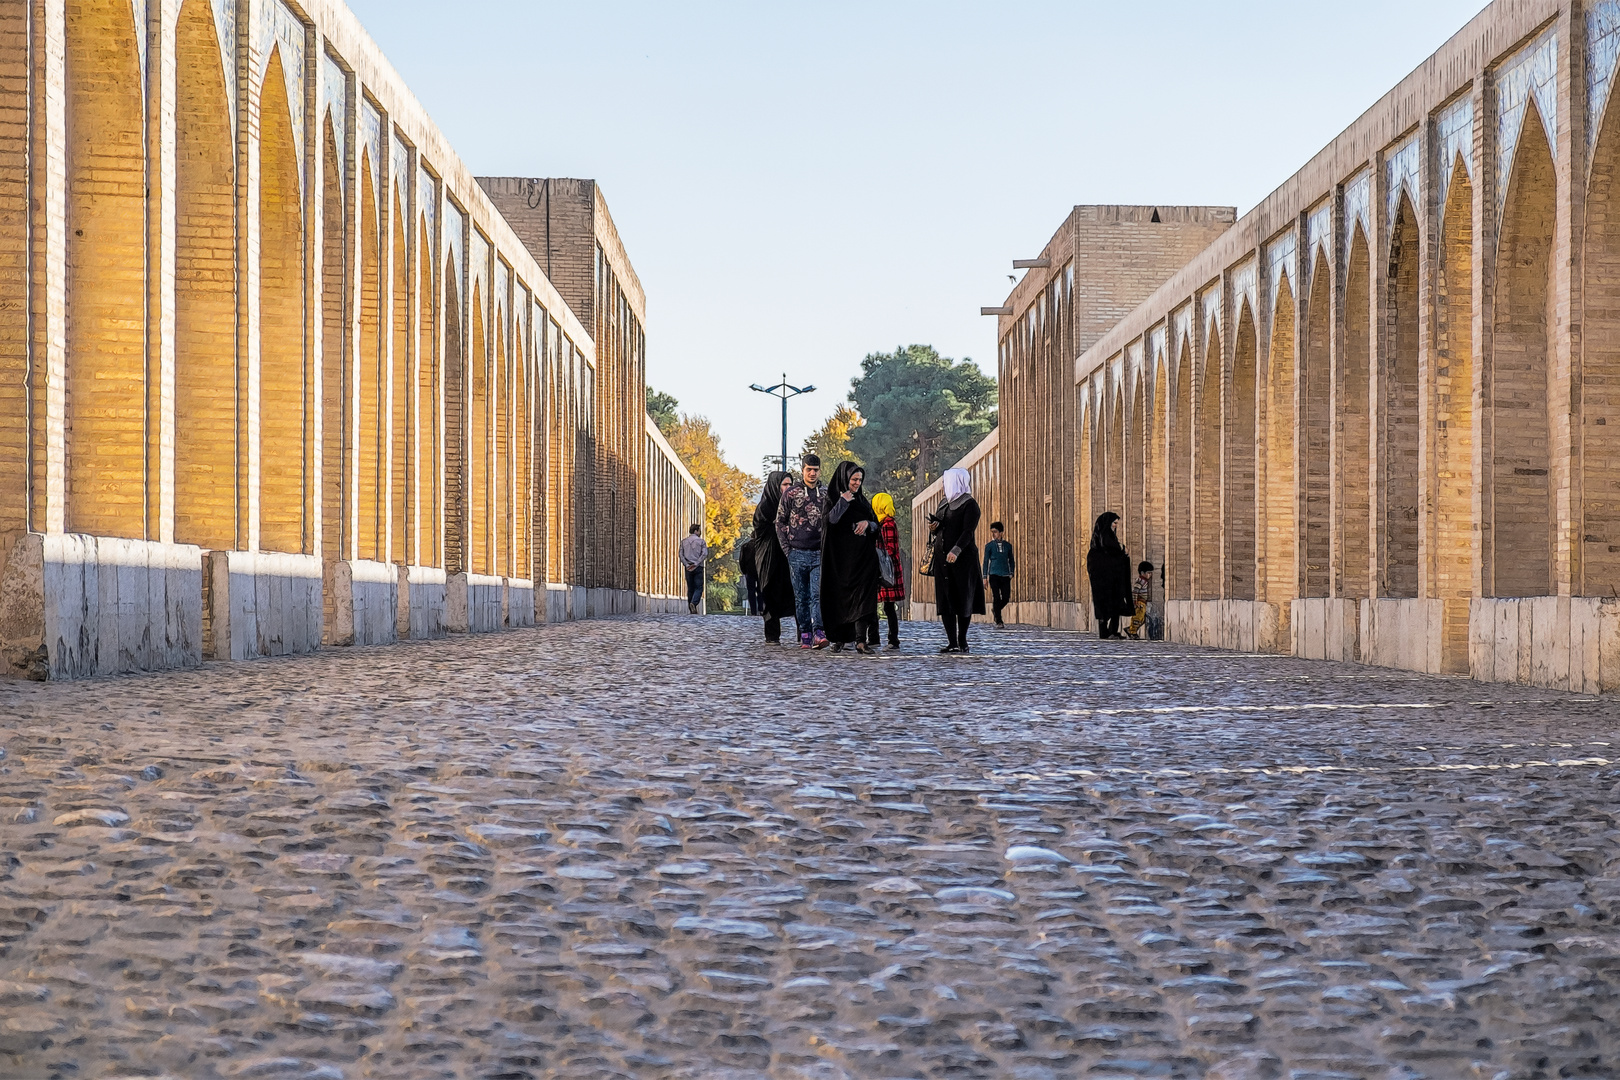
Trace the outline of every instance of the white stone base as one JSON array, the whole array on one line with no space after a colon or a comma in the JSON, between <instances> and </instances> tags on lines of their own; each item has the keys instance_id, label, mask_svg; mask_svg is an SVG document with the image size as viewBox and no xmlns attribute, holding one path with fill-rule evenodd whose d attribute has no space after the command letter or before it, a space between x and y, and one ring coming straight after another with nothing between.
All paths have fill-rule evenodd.
<instances>
[{"instance_id":1,"label":"white stone base","mask_svg":"<svg viewBox=\"0 0 1620 1080\"><path fill-rule=\"evenodd\" d=\"M1165 602L1166 640L1184 644L1220 648L1246 652L1274 653L1281 651L1286 643L1282 641L1277 605L1263 602L1238 600L1174 600Z\"/></svg>"},{"instance_id":2,"label":"white stone base","mask_svg":"<svg viewBox=\"0 0 1620 1080\"><path fill-rule=\"evenodd\" d=\"M535 625L535 588L532 580L509 578L505 580L504 609L504 623L507 628L531 627Z\"/></svg>"},{"instance_id":3,"label":"white stone base","mask_svg":"<svg viewBox=\"0 0 1620 1080\"><path fill-rule=\"evenodd\" d=\"M67 679L134 671L196 667L202 663L202 551L194 546L68 534L13 533L0 586L0 648L9 674L35 679Z\"/></svg>"},{"instance_id":4,"label":"white stone base","mask_svg":"<svg viewBox=\"0 0 1620 1080\"><path fill-rule=\"evenodd\" d=\"M1360 601L1352 599L1326 598L1304 598L1293 600L1291 606L1291 633L1293 654L1298 657L1346 662L1359 662L1361 657L1360 632Z\"/></svg>"},{"instance_id":5,"label":"white stone base","mask_svg":"<svg viewBox=\"0 0 1620 1080\"><path fill-rule=\"evenodd\" d=\"M537 599L538 615L546 624L555 624L568 621L568 614L570 591L569 587L563 584L548 582L545 586L543 595Z\"/></svg>"},{"instance_id":6,"label":"white stone base","mask_svg":"<svg viewBox=\"0 0 1620 1080\"><path fill-rule=\"evenodd\" d=\"M1469 640L1471 676L1480 681L1515 682L1553 689L1590 693L1612 692L1620 688L1620 598L1550 596L1508 599L1475 599L1471 602Z\"/></svg>"},{"instance_id":7,"label":"white stone base","mask_svg":"<svg viewBox=\"0 0 1620 1080\"><path fill-rule=\"evenodd\" d=\"M401 565L396 567L397 579L396 635L401 639L422 640L446 637L447 577L443 569L431 567Z\"/></svg>"},{"instance_id":8,"label":"white stone base","mask_svg":"<svg viewBox=\"0 0 1620 1080\"><path fill-rule=\"evenodd\" d=\"M645 594L636 594L637 605L636 612L648 614L686 614L686 599L682 596L669 596Z\"/></svg>"},{"instance_id":9,"label":"white stone base","mask_svg":"<svg viewBox=\"0 0 1620 1080\"><path fill-rule=\"evenodd\" d=\"M325 643L329 645L358 646L388 644L398 639L398 573L394 564L362 560L341 560L327 563L325 585L331 596L330 617L326 624Z\"/></svg>"},{"instance_id":10,"label":"white stone base","mask_svg":"<svg viewBox=\"0 0 1620 1080\"><path fill-rule=\"evenodd\" d=\"M488 633L504 629L505 582L503 578L490 575L460 573L447 576L447 627L451 633Z\"/></svg>"},{"instance_id":11,"label":"white stone base","mask_svg":"<svg viewBox=\"0 0 1620 1080\"><path fill-rule=\"evenodd\" d=\"M209 551L204 557L205 572L203 603L205 618L204 652L207 659L238 660L313 652L321 645L323 628L322 565L318 557L308 555L236 551Z\"/></svg>"},{"instance_id":12,"label":"white stone base","mask_svg":"<svg viewBox=\"0 0 1620 1080\"><path fill-rule=\"evenodd\" d=\"M1442 628L1443 602L1435 599L1401 599L1373 598L1359 601L1359 634L1361 662L1375 666L1412 670L1434 674L1442 672Z\"/></svg>"}]
</instances>

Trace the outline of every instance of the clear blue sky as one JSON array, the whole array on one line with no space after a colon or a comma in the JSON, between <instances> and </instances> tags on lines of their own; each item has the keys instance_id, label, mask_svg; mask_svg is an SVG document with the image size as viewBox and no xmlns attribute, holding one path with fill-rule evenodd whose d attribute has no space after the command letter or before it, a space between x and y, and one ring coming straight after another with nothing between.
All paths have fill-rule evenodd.
<instances>
[{"instance_id":1,"label":"clear blue sky","mask_svg":"<svg viewBox=\"0 0 1620 1080\"><path fill-rule=\"evenodd\" d=\"M865 354L921 342L994 371L995 321L977 310L1005 299L1012 258L1035 255L1075 203L1215 204L1250 209L1482 8L1480 0L1367 0L1355 5L1303 2L910 2L718 3L627 0L609 3L350 0L350 5L472 170L480 175L571 176L598 179L648 295L648 381L715 422L730 460L751 472L780 445L778 407L746 386L778 378L822 388L789 407L793 447L841 401Z\"/></svg>"}]
</instances>

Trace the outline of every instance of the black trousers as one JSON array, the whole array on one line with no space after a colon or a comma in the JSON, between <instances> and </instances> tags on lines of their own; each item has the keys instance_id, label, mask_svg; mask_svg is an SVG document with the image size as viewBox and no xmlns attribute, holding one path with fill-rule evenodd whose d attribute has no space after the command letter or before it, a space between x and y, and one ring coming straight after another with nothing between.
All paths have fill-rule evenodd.
<instances>
[{"instance_id":1,"label":"black trousers","mask_svg":"<svg viewBox=\"0 0 1620 1080\"><path fill-rule=\"evenodd\" d=\"M767 643L779 643L781 636L781 618L777 616L767 616L764 620L765 639Z\"/></svg>"},{"instance_id":2,"label":"black trousers","mask_svg":"<svg viewBox=\"0 0 1620 1080\"><path fill-rule=\"evenodd\" d=\"M995 623L999 625L1003 623L1002 614L1003 609L1010 602L1010 589L1011 577L992 575L988 578L991 589L992 599L992 607Z\"/></svg>"},{"instance_id":3,"label":"black trousers","mask_svg":"<svg viewBox=\"0 0 1620 1080\"><path fill-rule=\"evenodd\" d=\"M1120 636L1119 627L1119 616L1100 618L1098 622L1098 639L1116 638Z\"/></svg>"},{"instance_id":4,"label":"black trousers","mask_svg":"<svg viewBox=\"0 0 1620 1080\"><path fill-rule=\"evenodd\" d=\"M945 628L948 640L948 644L954 647L966 647L968 629L971 624L971 616L959 616L951 614L941 615L941 620Z\"/></svg>"},{"instance_id":5,"label":"black trousers","mask_svg":"<svg viewBox=\"0 0 1620 1080\"><path fill-rule=\"evenodd\" d=\"M688 595L688 603L694 605L702 602L704 593L704 568L700 567L685 570Z\"/></svg>"},{"instance_id":6,"label":"black trousers","mask_svg":"<svg viewBox=\"0 0 1620 1080\"><path fill-rule=\"evenodd\" d=\"M888 624L888 642L892 645L898 645L899 641L898 632L898 613L895 603L891 601L884 601L883 606L883 612ZM880 621L875 613L867 620L865 642L876 647L879 643Z\"/></svg>"}]
</instances>

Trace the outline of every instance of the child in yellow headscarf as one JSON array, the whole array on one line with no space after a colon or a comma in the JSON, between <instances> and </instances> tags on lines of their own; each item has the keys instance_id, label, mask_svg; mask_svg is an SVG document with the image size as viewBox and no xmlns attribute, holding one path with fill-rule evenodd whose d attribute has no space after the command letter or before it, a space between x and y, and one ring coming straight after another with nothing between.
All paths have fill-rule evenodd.
<instances>
[{"instance_id":1,"label":"child in yellow headscarf","mask_svg":"<svg viewBox=\"0 0 1620 1080\"><path fill-rule=\"evenodd\" d=\"M878 597L888 624L888 650L899 650L897 603L903 601L906 596L898 530L894 515L895 509L892 497L887 492L872 496L871 503L874 511L879 520L878 548L888 553L896 570L896 581L894 585L880 584ZM876 634L876 622L871 622L872 632ZM869 643L876 646L875 638Z\"/></svg>"}]
</instances>

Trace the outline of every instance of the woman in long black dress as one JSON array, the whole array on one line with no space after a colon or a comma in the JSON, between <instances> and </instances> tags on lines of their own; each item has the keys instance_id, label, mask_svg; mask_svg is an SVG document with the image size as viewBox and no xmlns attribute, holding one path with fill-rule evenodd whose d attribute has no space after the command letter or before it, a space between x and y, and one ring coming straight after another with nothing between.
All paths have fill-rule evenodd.
<instances>
[{"instance_id":1,"label":"woman in long black dress","mask_svg":"<svg viewBox=\"0 0 1620 1080\"><path fill-rule=\"evenodd\" d=\"M775 529L775 521L783 488L791 481L790 473L774 470L767 479L753 517L751 545L755 571L757 596L764 619L765 641L771 644L780 644L782 616L794 614L795 605L789 568Z\"/></svg>"},{"instance_id":2,"label":"woman in long black dress","mask_svg":"<svg viewBox=\"0 0 1620 1080\"><path fill-rule=\"evenodd\" d=\"M950 469L944 474L945 500L930 517L936 524L933 563L938 611L947 635L947 644L940 653L965 653L969 651L967 634L973 615L985 613L984 586L981 576L976 531L982 512L971 492L971 475L964 469Z\"/></svg>"},{"instance_id":3,"label":"woman in long black dress","mask_svg":"<svg viewBox=\"0 0 1620 1080\"><path fill-rule=\"evenodd\" d=\"M1087 572L1091 588L1094 614L1098 621L1098 639L1120 639L1119 618L1134 614L1130 557L1119 539L1116 531L1119 514L1106 512L1096 519L1086 559Z\"/></svg>"},{"instance_id":4,"label":"woman in long black dress","mask_svg":"<svg viewBox=\"0 0 1620 1080\"><path fill-rule=\"evenodd\" d=\"M828 488L822 550L821 585L821 609L827 638L833 643L834 651L842 651L851 642L861 654L875 651L867 642L870 623L875 634L876 603L880 580L876 546L878 526L876 515L861 489L865 470L849 461L839 464Z\"/></svg>"}]
</instances>

